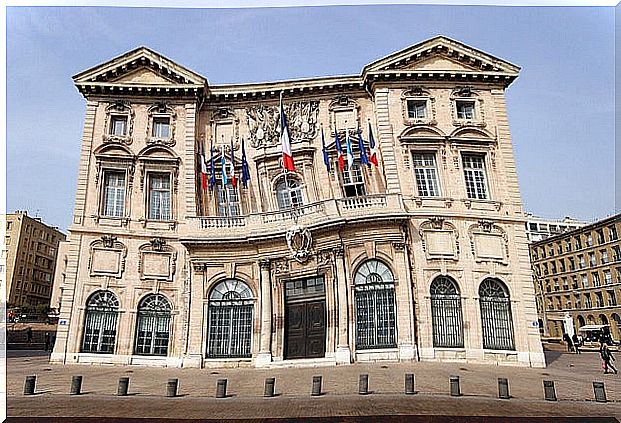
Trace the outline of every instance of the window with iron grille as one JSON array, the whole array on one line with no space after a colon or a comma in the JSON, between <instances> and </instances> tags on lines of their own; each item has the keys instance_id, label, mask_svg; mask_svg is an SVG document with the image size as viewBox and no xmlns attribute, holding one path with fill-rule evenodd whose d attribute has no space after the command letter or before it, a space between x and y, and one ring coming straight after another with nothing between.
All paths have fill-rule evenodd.
<instances>
[{"instance_id":1,"label":"window with iron grille","mask_svg":"<svg viewBox=\"0 0 621 423\"><path fill-rule=\"evenodd\" d=\"M139 304L136 331L136 339L134 353L141 355L151 355L166 356L168 353L168 348L170 332L171 310L171 306L168 300L162 294L152 294L145 297Z\"/></svg>"},{"instance_id":2,"label":"window with iron grille","mask_svg":"<svg viewBox=\"0 0 621 423\"><path fill-rule=\"evenodd\" d=\"M467 197L471 199L488 199L486 176L484 160L484 156L478 155L463 155L462 159L463 163Z\"/></svg>"},{"instance_id":3,"label":"window with iron grille","mask_svg":"<svg viewBox=\"0 0 621 423\"><path fill-rule=\"evenodd\" d=\"M215 286L212 290L209 297L209 315L207 356L211 358L246 357L251 357L252 320L254 300L250 288L242 281L235 279L226 279Z\"/></svg>"},{"instance_id":4,"label":"window with iron grille","mask_svg":"<svg viewBox=\"0 0 621 423\"><path fill-rule=\"evenodd\" d=\"M446 276L438 276L432 283L430 288L433 334L433 341L434 347L442 347L455 348L464 346L462 309L459 288L454 280Z\"/></svg>"},{"instance_id":5,"label":"window with iron grille","mask_svg":"<svg viewBox=\"0 0 621 423\"><path fill-rule=\"evenodd\" d=\"M346 161L344 170L341 175L342 175L342 180L344 193L345 197L349 197L362 196L366 195L366 190L365 183L361 167L358 163L352 163L351 169Z\"/></svg>"},{"instance_id":6,"label":"window with iron grille","mask_svg":"<svg viewBox=\"0 0 621 423\"><path fill-rule=\"evenodd\" d=\"M440 195L440 191L438 182L436 165L435 154L431 153L413 153L413 161L418 194L420 197L436 197Z\"/></svg>"},{"instance_id":7,"label":"window with iron grille","mask_svg":"<svg viewBox=\"0 0 621 423\"><path fill-rule=\"evenodd\" d=\"M88 298L86 308L82 352L99 353L113 353L115 345L118 308L119 304L117 297L110 291L97 291Z\"/></svg>"},{"instance_id":8,"label":"window with iron grille","mask_svg":"<svg viewBox=\"0 0 621 423\"><path fill-rule=\"evenodd\" d=\"M487 278L480 284L479 291L483 338L483 349L508 350L512 350L515 348L514 343L514 336L510 300L507 288L501 281L495 278Z\"/></svg>"},{"instance_id":9,"label":"window with iron grille","mask_svg":"<svg viewBox=\"0 0 621 423\"><path fill-rule=\"evenodd\" d=\"M396 320L394 279L391 270L383 263L377 260L368 260L359 267L354 278L354 293L356 309L356 349L392 348L396 347Z\"/></svg>"},{"instance_id":10,"label":"window with iron grille","mask_svg":"<svg viewBox=\"0 0 621 423\"><path fill-rule=\"evenodd\" d=\"M149 176L149 205L148 218L154 220L171 220L171 185L170 181L171 175L168 173L151 173Z\"/></svg>"},{"instance_id":11,"label":"window with iron grille","mask_svg":"<svg viewBox=\"0 0 621 423\"><path fill-rule=\"evenodd\" d=\"M284 179L276 185L276 191L278 206L280 210L284 210L303 205L302 186L298 180L292 179L290 177L285 181Z\"/></svg>"},{"instance_id":12,"label":"window with iron grille","mask_svg":"<svg viewBox=\"0 0 621 423\"><path fill-rule=\"evenodd\" d=\"M103 208L102 212L104 216L113 217L123 217L124 213L125 195L125 171L117 171L107 170L104 171L103 198Z\"/></svg>"},{"instance_id":13,"label":"window with iron grille","mask_svg":"<svg viewBox=\"0 0 621 423\"><path fill-rule=\"evenodd\" d=\"M233 186L232 184L223 185L221 179L218 179L216 185L216 190L218 205L218 215L224 217L237 216L241 216L241 211L239 193L238 188Z\"/></svg>"}]
</instances>

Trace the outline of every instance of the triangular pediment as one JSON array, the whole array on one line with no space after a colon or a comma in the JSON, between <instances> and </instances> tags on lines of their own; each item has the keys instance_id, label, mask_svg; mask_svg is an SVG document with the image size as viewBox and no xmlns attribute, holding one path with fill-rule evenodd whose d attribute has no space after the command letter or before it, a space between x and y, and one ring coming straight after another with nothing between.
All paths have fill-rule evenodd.
<instances>
[{"instance_id":1,"label":"triangular pediment","mask_svg":"<svg viewBox=\"0 0 621 423\"><path fill-rule=\"evenodd\" d=\"M396 52L365 66L362 74L397 71L456 72L487 72L517 75L521 68L508 62L449 38L443 36L439 36Z\"/></svg>"},{"instance_id":2,"label":"triangular pediment","mask_svg":"<svg viewBox=\"0 0 621 423\"><path fill-rule=\"evenodd\" d=\"M125 84L147 86L154 85L197 86L204 87L207 83L207 79L150 49L145 47L140 47L104 63L77 74L73 78L77 85L93 83L101 84L120 85Z\"/></svg>"}]
</instances>

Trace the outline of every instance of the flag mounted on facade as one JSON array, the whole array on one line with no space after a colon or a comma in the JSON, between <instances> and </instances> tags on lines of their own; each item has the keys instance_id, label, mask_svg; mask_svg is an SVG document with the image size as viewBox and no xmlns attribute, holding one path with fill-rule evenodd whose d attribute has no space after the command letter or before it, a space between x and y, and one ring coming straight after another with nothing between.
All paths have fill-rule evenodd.
<instances>
[{"instance_id":1,"label":"flag mounted on facade","mask_svg":"<svg viewBox=\"0 0 621 423\"><path fill-rule=\"evenodd\" d=\"M335 129L335 144L338 156L339 169L342 173L344 170L344 159L343 152L338 133L338 129Z\"/></svg>"},{"instance_id":2,"label":"flag mounted on facade","mask_svg":"<svg viewBox=\"0 0 621 423\"><path fill-rule=\"evenodd\" d=\"M295 171L294 161L293 161L290 138L282 101L282 90L280 96L280 128L281 130L280 137L283 159L283 166L286 171Z\"/></svg>"},{"instance_id":3,"label":"flag mounted on facade","mask_svg":"<svg viewBox=\"0 0 621 423\"><path fill-rule=\"evenodd\" d=\"M369 161L377 167L378 165L378 161L376 144L373 135L371 126L371 122L369 120L368 124L369 130L369 140L370 154Z\"/></svg>"},{"instance_id":4,"label":"flag mounted on facade","mask_svg":"<svg viewBox=\"0 0 621 423\"><path fill-rule=\"evenodd\" d=\"M322 150L324 163L326 167L328 172L330 172L331 168L328 154L325 142L323 127L321 128L321 132Z\"/></svg>"},{"instance_id":5,"label":"flag mounted on facade","mask_svg":"<svg viewBox=\"0 0 621 423\"><path fill-rule=\"evenodd\" d=\"M222 180L222 184L224 188L227 184L228 182L227 176L226 167L225 148L223 143L221 146L221 162Z\"/></svg>"},{"instance_id":6,"label":"flag mounted on facade","mask_svg":"<svg viewBox=\"0 0 621 423\"><path fill-rule=\"evenodd\" d=\"M233 140L231 137L231 143L230 147L231 155L231 182L234 188L237 186L237 179L235 173L235 162L233 144Z\"/></svg>"},{"instance_id":7,"label":"flag mounted on facade","mask_svg":"<svg viewBox=\"0 0 621 423\"><path fill-rule=\"evenodd\" d=\"M211 156L210 159L210 178L209 182L210 190L214 188L216 184L216 176L214 158L214 154L213 141L212 139L210 146L210 152Z\"/></svg>"},{"instance_id":8,"label":"flag mounted on facade","mask_svg":"<svg viewBox=\"0 0 621 423\"><path fill-rule=\"evenodd\" d=\"M370 166L370 164L364 143L360 127L358 127L358 144L360 152L360 158L361 164L366 164L364 165Z\"/></svg>"},{"instance_id":9,"label":"flag mounted on facade","mask_svg":"<svg viewBox=\"0 0 621 423\"><path fill-rule=\"evenodd\" d=\"M354 158L349 131L348 129L345 130L346 134L346 151L347 157L348 169L352 168L354 162Z\"/></svg>"},{"instance_id":10,"label":"flag mounted on facade","mask_svg":"<svg viewBox=\"0 0 621 423\"><path fill-rule=\"evenodd\" d=\"M204 148L202 147L201 146L201 150L199 153L200 164L201 170L201 179L203 191L207 191L207 172L208 172L206 163L205 158Z\"/></svg>"},{"instance_id":11,"label":"flag mounted on facade","mask_svg":"<svg viewBox=\"0 0 621 423\"><path fill-rule=\"evenodd\" d=\"M249 168L246 156L245 147L245 141L242 137L242 176L241 174L242 182L244 188L247 188L247 184L250 179L250 175Z\"/></svg>"}]
</instances>

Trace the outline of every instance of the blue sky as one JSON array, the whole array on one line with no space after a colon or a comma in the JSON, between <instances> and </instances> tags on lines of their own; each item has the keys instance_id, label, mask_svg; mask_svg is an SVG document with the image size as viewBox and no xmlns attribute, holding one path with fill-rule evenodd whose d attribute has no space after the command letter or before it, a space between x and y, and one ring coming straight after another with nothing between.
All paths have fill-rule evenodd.
<instances>
[{"instance_id":1,"label":"blue sky","mask_svg":"<svg viewBox=\"0 0 621 423\"><path fill-rule=\"evenodd\" d=\"M570 216L591 221L614 213L615 184L614 137L614 7L520 7L383 5L379 6L338 6L242 9L201 9L78 7L7 8L7 139L7 211L26 209L64 230L70 224L76 185L85 102L72 83L71 76L143 44L207 77L211 84L267 81L329 75L358 74L364 65L390 53L442 33L522 67L521 75L507 90L508 113L525 210L547 217Z\"/></svg>"}]
</instances>

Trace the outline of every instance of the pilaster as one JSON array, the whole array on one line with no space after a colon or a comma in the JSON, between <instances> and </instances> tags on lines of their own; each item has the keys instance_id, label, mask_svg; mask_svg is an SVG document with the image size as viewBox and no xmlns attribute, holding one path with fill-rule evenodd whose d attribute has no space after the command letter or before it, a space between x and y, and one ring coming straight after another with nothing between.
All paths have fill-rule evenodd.
<instances>
[{"instance_id":1,"label":"pilaster","mask_svg":"<svg viewBox=\"0 0 621 423\"><path fill-rule=\"evenodd\" d=\"M337 348L335 356L337 364L347 364L351 363L351 350L348 343L348 333L349 323L348 319L347 282L344 261L344 252L342 248L338 248L333 251L336 269L337 289L337 300L336 302L338 310L338 327Z\"/></svg>"},{"instance_id":2,"label":"pilaster","mask_svg":"<svg viewBox=\"0 0 621 423\"><path fill-rule=\"evenodd\" d=\"M93 181L89 178L94 127L95 123L96 111L99 103L96 101L87 100L81 147L80 160L76 193L76 197L73 216L73 224L80 225L84 224L85 210L87 198L88 187Z\"/></svg>"},{"instance_id":3,"label":"pilaster","mask_svg":"<svg viewBox=\"0 0 621 423\"><path fill-rule=\"evenodd\" d=\"M269 260L262 260L258 262L260 269L261 297L261 321L260 344L260 350L255 361L257 367L261 367L266 365L272 361L271 346L272 307L270 271L271 265Z\"/></svg>"},{"instance_id":4,"label":"pilaster","mask_svg":"<svg viewBox=\"0 0 621 423\"><path fill-rule=\"evenodd\" d=\"M401 192L394 145L394 139L392 126L390 120L389 91L388 87L375 90L375 104L379 141L378 141L384 173L386 178L386 189L389 194L397 193Z\"/></svg>"}]
</instances>

